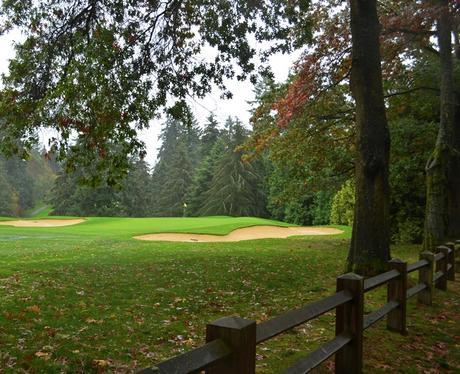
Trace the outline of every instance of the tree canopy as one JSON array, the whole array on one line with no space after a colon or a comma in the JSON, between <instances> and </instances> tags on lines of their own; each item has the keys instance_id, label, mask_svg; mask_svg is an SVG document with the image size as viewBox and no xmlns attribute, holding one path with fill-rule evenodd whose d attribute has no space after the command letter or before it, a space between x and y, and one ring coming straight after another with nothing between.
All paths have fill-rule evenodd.
<instances>
[{"instance_id":1,"label":"tree canopy","mask_svg":"<svg viewBox=\"0 0 460 374\"><path fill-rule=\"evenodd\" d=\"M65 159L68 169L91 166L89 175L95 179L105 174L110 184L114 184L120 174L127 170L129 155L143 157L145 149L138 137L138 131L148 126L151 119L163 108L176 118L187 116L186 98L190 96L203 97L214 85L220 88L223 96L231 96L225 85L225 79L256 79L256 73L268 74L267 57L277 51L285 52L304 45L309 36L308 0L217 1L150 1L48 0L39 2L29 1L3 1L0 13L0 29L2 33L18 28L25 36L25 40L16 46L16 56L10 63L9 72L3 79L3 88L0 94L1 129L0 134L0 150L7 154L25 154L37 139L36 130L42 127L54 129L57 135L50 140L51 149L61 160ZM267 47L257 50L251 40ZM111 170L108 175L101 170Z\"/></svg>"}]
</instances>

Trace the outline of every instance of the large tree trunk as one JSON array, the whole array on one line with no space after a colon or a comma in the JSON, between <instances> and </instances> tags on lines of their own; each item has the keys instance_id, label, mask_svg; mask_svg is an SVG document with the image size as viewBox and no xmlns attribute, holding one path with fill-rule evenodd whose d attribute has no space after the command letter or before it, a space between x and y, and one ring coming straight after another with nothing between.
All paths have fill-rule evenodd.
<instances>
[{"instance_id":1,"label":"large tree trunk","mask_svg":"<svg viewBox=\"0 0 460 374\"><path fill-rule=\"evenodd\" d=\"M450 156L448 172L448 197L447 201L448 207L448 214L447 237L453 239L460 239L460 95L457 91L455 95L454 121L452 149Z\"/></svg>"},{"instance_id":2,"label":"large tree trunk","mask_svg":"<svg viewBox=\"0 0 460 374\"><path fill-rule=\"evenodd\" d=\"M427 199L424 238L424 248L429 250L442 243L448 234L449 228L449 210L459 202L454 202L457 191L449 192L449 188L454 180L451 175L453 155L454 123L454 115L455 103L453 80L451 33L452 29L451 20L448 8L448 0L439 0L440 5L444 8L439 17L437 24L438 43L440 55L441 75L440 90L441 94L440 105L440 121L438 134L434 150L427 163L426 170Z\"/></svg>"},{"instance_id":3,"label":"large tree trunk","mask_svg":"<svg viewBox=\"0 0 460 374\"><path fill-rule=\"evenodd\" d=\"M356 165L356 198L352 239L348 259L348 270L367 275L373 274L386 268L386 263L390 259L389 238L390 234L389 225L389 159L390 139L385 110L382 84L381 61L379 47L380 26L377 15L376 0L350 0L351 12L352 51L353 57L351 79L351 90L356 103L357 146Z\"/></svg>"},{"instance_id":4,"label":"large tree trunk","mask_svg":"<svg viewBox=\"0 0 460 374\"><path fill-rule=\"evenodd\" d=\"M454 107L453 134L453 138L452 142L453 150L451 154L450 164L448 178L448 219L447 236L450 238L460 239L460 92L456 91L454 93ZM452 26L455 38L455 59L456 63L460 63L460 42L459 38L460 18L458 15L457 18L451 18L454 24Z\"/></svg>"}]
</instances>

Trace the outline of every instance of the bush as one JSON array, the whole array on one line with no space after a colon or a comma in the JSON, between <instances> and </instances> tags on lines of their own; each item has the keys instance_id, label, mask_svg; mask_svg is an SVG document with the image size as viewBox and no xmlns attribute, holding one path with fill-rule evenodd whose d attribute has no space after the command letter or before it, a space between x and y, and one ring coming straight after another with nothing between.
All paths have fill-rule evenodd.
<instances>
[{"instance_id":1,"label":"bush","mask_svg":"<svg viewBox=\"0 0 460 374\"><path fill-rule=\"evenodd\" d=\"M423 235L423 222L420 222L415 219L408 219L397 223L397 230L392 236L392 241L398 244L422 243Z\"/></svg>"},{"instance_id":2,"label":"bush","mask_svg":"<svg viewBox=\"0 0 460 374\"><path fill-rule=\"evenodd\" d=\"M330 220L331 224L344 225L352 226L353 222L354 211L355 195L355 186L353 180L349 180L344 183L339 191L333 196L332 203L330 213Z\"/></svg>"}]
</instances>

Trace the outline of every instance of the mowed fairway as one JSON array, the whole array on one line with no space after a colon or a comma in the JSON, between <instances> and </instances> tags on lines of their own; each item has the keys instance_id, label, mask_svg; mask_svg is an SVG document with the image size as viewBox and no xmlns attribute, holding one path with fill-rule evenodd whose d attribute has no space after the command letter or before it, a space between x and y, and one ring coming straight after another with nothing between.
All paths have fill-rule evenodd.
<instances>
[{"instance_id":1,"label":"mowed fairway","mask_svg":"<svg viewBox=\"0 0 460 374\"><path fill-rule=\"evenodd\" d=\"M131 236L159 232L186 232L224 235L239 227L284 223L251 218L208 217L202 218L131 219L127 218L90 218L84 223L73 226L50 228L18 228L0 225L0 372L106 372L131 372L203 344L205 323L229 315L236 315L261 321L334 292L336 276L343 272L350 232L349 228L341 227L345 232L339 235L294 237L286 239L264 239L238 242L210 243L153 242L133 240ZM415 308L415 302L410 303L408 319L410 334L416 337L415 341L384 331L384 322L366 333L366 371L377 372L397 368L401 371L447 367L455 371L459 363L458 341L460 321L457 311L460 299L459 284L449 283L450 290L446 293L436 292L434 307ZM333 334L333 312L260 346L258 350L258 373L278 373L311 350L328 340ZM393 255L413 261L418 255L418 246L395 247ZM367 312L377 307L384 297L382 292L373 292L367 299ZM441 343L443 353L438 361L427 360L427 353L438 349Z\"/></svg>"},{"instance_id":2,"label":"mowed fairway","mask_svg":"<svg viewBox=\"0 0 460 374\"><path fill-rule=\"evenodd\" d=\"M157 233L173 233L171 232L221 235L225 235L236 229L246 227L261 225L272 225L284 227L295 226L283 222L251 217L235 217L217 216L215 217L181 218L174 217L168 218L124 218L102 217L87 217L84 222L75 225L57 228L28 228L24 231L16 230L5 230L4 225L0 226L0 235L4 236L9 234L20 235L24 235L27 237L42 237L43 235L49 238L55 235L57 239L62 235L68 236L69 235L89 237L107 237L119 239L127 239L137 235ZM64 220L81 217L45 217L49 219ZM1 217L0 221L7 221L12 220L11 218ZM30 219L27 221L35 221L35 219Z\"/></svg>"}]
</instances>

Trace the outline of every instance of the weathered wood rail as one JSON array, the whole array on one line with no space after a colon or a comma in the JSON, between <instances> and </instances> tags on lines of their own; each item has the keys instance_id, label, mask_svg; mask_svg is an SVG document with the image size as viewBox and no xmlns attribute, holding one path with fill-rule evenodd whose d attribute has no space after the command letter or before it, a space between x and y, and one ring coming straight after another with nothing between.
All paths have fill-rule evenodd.
<instances>
[{"instance_id":1,"label":"weathered wood rail","mask_svg":"<svg viewBox=\"0 0 460 374\"><path fill-rule=\"evenodd\" d=\"M285 374L296 374L307 373L335 354L335 373L361 373L363 365L363 331L386 316L388 329L406 335L406 307L408 299L417 295L419 304L432 305L434 289L447 290L448 280L455 280L455 272L459 270L457 254L460 250L460 240L437 247L436 252L421 252L419 261L411 264L395 259L389 262L389 271L367 279L353 273L344 274L337 278L337 292L325 298L258 324L254 321L248 320L238 317L226 317L210 323L206 327L206 344L200 347L158 364L154 367L144 369L138 372L144 374L179 374L198 373L204 370L209 374L254 374L256 365L256 345L320 316L331 310L336 309L336 329L334 338L286 369ZM387 303L370 314L364 315L364 293L387 284ZM408 289L408 274L418 270L418 284Z\"/></svg>"}]
</instances>

